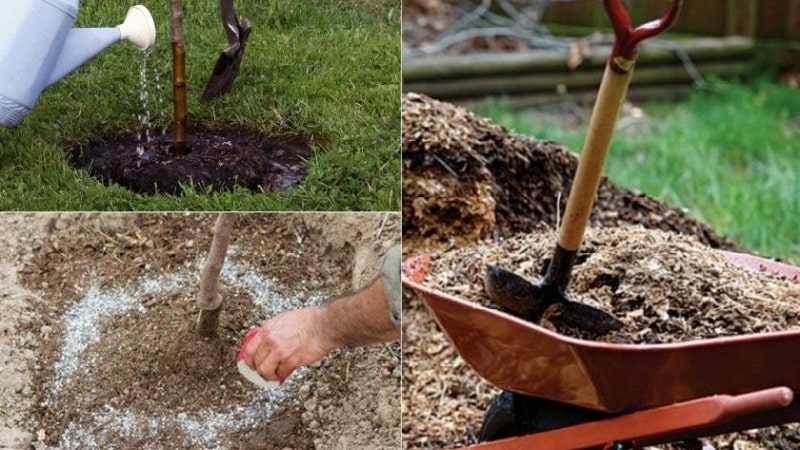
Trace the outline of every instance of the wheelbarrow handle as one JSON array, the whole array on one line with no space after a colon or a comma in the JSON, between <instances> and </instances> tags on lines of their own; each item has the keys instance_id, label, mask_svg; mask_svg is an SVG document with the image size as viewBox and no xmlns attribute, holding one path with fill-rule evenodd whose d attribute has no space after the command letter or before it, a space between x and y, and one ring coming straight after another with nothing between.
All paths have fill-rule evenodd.
<instances>
[{"instance_id":1,"label":"wheelbarrow handle","mask_svg":"<svg viewBox=\"0 0 800 450\"><path fill-rule=\"evenodd\" d=\"M661 33L673 25L677 18L684 0L670 0L671 5L661 18L648 22L634 29L628 12L621 0L604 0L605 9L613 26L616 38L610 59L612 68L615 72L622 73L630 71L636 58L638 44L644 40Z\"/></svg>"}]
</instances>

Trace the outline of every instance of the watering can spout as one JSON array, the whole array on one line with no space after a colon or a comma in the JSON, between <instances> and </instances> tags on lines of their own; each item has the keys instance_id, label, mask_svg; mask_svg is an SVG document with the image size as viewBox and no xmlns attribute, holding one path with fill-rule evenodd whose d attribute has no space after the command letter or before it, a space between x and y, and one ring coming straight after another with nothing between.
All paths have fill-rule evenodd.
<instances>
[{"instance_id":1,"label":"watering can spout","mask_svg":"<svg viewBox=\"0 0 800 450\"><path fill-rule=\"evenodd\" d=\"M146 7L139 5L130 8L124 22L117 27L109 28L76 28L69 31L64 42L63 48L46 84L48 86L57 82L111 45L120 40L127 40L141 50L148 50L154 45L156 33L153 19Z\"/></svg>"}]
</instances>

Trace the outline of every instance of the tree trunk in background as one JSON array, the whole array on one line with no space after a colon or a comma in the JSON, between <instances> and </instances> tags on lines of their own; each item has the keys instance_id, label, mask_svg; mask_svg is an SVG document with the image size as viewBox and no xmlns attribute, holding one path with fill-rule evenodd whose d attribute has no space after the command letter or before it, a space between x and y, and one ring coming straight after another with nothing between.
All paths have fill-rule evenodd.
<instances>
[{"instance_id":1,"label":"tree trunk in background","mask_svg":"<svg viewBox=\"0 0 800 450\"><path fill-rule=\"evenodd\" d=\"M173 150L174 154L181 155L188 154L188 148L186 144L186 127L187 119L186 96L185 53L182 24L183 15L182 4L182 0L170 0L171 8L171 41L173 56L173 95L174 109Z\"/></svg>"},{"instance_id":2,"label":"tree trunk in background","mask_svg":"<svg viewBox=\"0 0 800 450\"><path fill-rule=\"evenodd\" d=\"M197 333L203 337L210 337L216 335L218 326L222 300L219 290L219 278L229 243L234 219L234 215L230 213L222 213L217 218L214 228L214 237L201 276L198 303L200 311L197 322Z\"/></svg>"}]
</instances>

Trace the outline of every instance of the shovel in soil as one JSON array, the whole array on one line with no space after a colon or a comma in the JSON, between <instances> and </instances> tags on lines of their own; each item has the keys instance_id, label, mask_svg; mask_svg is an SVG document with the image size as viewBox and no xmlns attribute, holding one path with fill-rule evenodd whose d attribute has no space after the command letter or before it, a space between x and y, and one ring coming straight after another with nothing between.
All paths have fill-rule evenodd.
<instances>
[{"instance_id":1,"label":"shovel in soil","mask_svg":"<svg viewBox=\"0 0 800 450\"><path fill-rule=\"evenodd\" d=\"M615 42L605 70L589 125L588 131L568 200L556 247L543 280L540 284L534 284L510 272L494 266L487 267L484 279L485 288L490 299L525 319L539 323L543 318L598 335L602 335L621 328L622 323L610 314L592 307L571 300L565 293L593 206L617 118L631 81L638 45L644 40L664 31L674 23L682 4L682 0L674 0L668 11L660 18L633 29L630 18L621 0L604 0L604 5L615 30Z\"/></svg>"},{"instance_id":2,"label":"shovel in soil","mask_svg":"<svg viewBox=\"0 0 800 450\"><path fill-rule=\"evenodd\" d=\"M229 45L220 55L202 95L202 101L208 101L229 91L238 73L245 49L246 42L252 29L249 19L243 18L240 22L233 7L233 0L220 0L220 11L223 24Z\"/></svg>"}]
</instances>

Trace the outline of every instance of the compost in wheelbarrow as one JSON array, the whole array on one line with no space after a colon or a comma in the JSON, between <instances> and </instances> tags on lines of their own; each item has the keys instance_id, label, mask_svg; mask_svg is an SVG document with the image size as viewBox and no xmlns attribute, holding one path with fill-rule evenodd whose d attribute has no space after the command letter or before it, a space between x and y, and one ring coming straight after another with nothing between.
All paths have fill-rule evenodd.
<instances>
[{"instance_id":1,"label":"compost in wheelbarrow","mask_svg":"<svg viewBox=\"0 0 800 450\"><path fill-rule=\"evenodd\" d=\"M706 339L673 344L639 345L597 342L572 338L504 313L436 290L421 283L424 268L413 272L405 271L403 283L421 294L427 306L459 353L484 379L503 389L605 412L628 412L716 394L740 394L778 386L787 386L800 393L800 365L796 364L797 350L800 346L800 330L783 331ZM724 253L727 259L760 270L769 270L800 279L800 269L747 255ZM406 264L419 266L425 256Z\"/></svg>"},{"instance_id":2,"label":"compost in wheelbarrow","mask_svg":"<svg viewBox=\"0 0 800 450\"><path fill-rule=\"evenodd\" d=\"M566 337L497 311L441 293L421 285L429 260L424 255L408 262L404 268L404 283L421 293L426 304L462 356L485 379L502 388L600 411L633 414L596 414L587 423L573 422L559 430L491 443L490 448L517 448L521 445L551 448L566 448L552 445L569 441L573 445L618 441L615 437L637 437L637 445L662 443L687 438L719 434L800 420L800 402L792 400L791 390L799 391L800 374L792 356L800 339L800 330L703 340L686 343L659 345L628 345L596 343ZM761 271L768 270L790 278L800 279L800 269L743 254L725 253L725 258ZM728 405L752 403L755 398L761 399L760 409L732 411ZM738 398L723 394L733 393L739 393ZM631 425L642 424L631 431Z\"/></svg>"}]
</instances>

